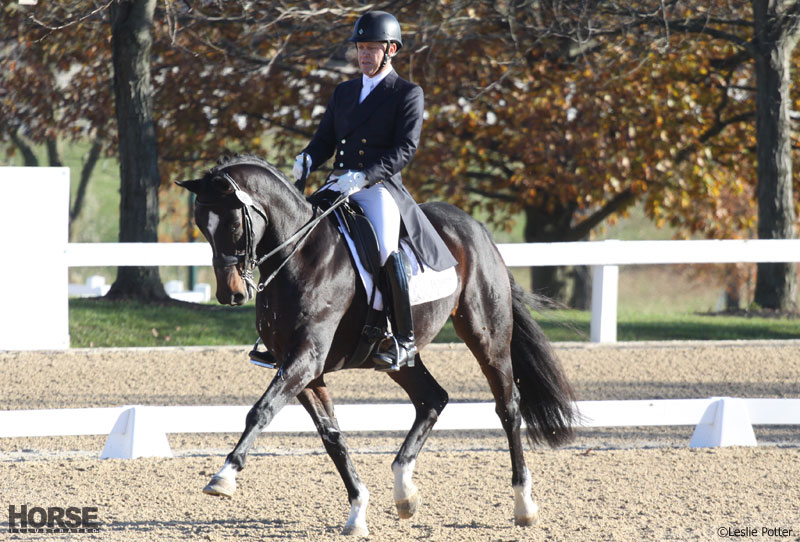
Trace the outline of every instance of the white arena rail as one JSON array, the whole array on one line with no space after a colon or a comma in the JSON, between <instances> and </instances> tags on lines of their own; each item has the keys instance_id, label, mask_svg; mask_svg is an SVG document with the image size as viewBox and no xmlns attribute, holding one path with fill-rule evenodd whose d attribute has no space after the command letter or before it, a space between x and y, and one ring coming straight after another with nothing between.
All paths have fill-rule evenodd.
<instances>
[{"instance_id":1,"label":"white arena rail","mask_svg":"<svg viewBox=\"0 0 800 542\"><path fill-rule=\"evenodd\" d=\"M0 283L14 286L6 289L6 298L0 310L0 320L5 323L0 339L0 350L62 349L69 347L67 274L69 267L124 266L205 266L211 263L211 251L207 243L68 243L67 232L69 201L69 168L48 168L0 167L0 188L4 196L0 201L0 232L15 232L25 223L25 237L9 233L3 239L8 254L14 254L15 261L27 262L23 277L16 266L0 266ZM508 266L588 265L593 267L591 342L616 342L617 316L618 265L762 262L800 262L800 240L636 241L609 241L587 242L497 245ZM49 220L29 221L29 208L19 203L30 200L30 186L37 186L37 210Z\"/></svg>"},{"instance_id":2,"label":"white arena rail","mask_svg":"<svg viewBox=\"0 0 800 542\"><path fill-rule=\"evenodd\" d=\"M800 262L800 240L704 240L682 241L628 241L607 240L591 242L498 244L498 248L506 264L510 267L573 265L587 265L592 267L592 296L590 338L592 342L616 342L617 328L617 309L619 266L624 265L788 262ZM204 243L70 243L67 248L67 266L72 267L149 265L154 266L208 266L211 261L210 245Z\"/></svg>"},{"instance_id":3,"label":"white arena rail","mask_svg":"<svg viewBox=\"0 0 800 542\"><path fill-rule=\"evenodd\" d=\"M126 406L115 408L100 408L0 411L0 438L108 434L101 458L171 457L172 453L166 437L167 433L240 433L244 428L245 417L250 408L245 406ZM757 446L752 425L800 425L800 399L747 399L723 397L703 399L597 401L576 401L583 427L695 426L690 447ZM342 431L408 431L416 413L410 404L339 405L334 408ZM439 430L473 430L502 429L494 410L494 403L451 403L446 407L433 429ZM282 408L265 432L316 432L314 426L303 407L295 404Z\"/></svg>"}]
</instances>

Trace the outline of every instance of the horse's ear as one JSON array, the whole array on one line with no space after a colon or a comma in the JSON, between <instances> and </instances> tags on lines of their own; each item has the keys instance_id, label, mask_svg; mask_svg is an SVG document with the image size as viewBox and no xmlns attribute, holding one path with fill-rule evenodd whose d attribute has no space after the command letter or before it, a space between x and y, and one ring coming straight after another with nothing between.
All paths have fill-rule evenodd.
<instances>
[{"instance_id":1,"label":"horse's ear","mask_svg":"<svg viewBox=\"0 0 800 542\"><path fill-rule=\"evenodd\" d=\"M176 181L175 185L176 184L196 194L200 193L202 188L201 179L194 179L192 180Z\"/></svg>"}]
</instances>

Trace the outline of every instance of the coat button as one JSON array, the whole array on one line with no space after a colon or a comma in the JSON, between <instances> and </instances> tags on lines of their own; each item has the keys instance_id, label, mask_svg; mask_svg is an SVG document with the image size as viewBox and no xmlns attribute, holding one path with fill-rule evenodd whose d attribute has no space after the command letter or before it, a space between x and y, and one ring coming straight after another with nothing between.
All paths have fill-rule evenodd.
<instances>
[{"instance_id":1,"label":"coat button","mask_svg":"<svg viewBox=\"0 0 800 542\"><path fill-rule=\"evenodd\" d=\"M339 164L340 169L341 168L345 167L344 166L344 165L341 161Z\"/></svg>"},{"instance_id":2,"label":"coat button","mask_svg":"<svg viewBox=\"0 0 800 542\"><path fill-rule=\"evenodd\" d=\"M364 166L363 163L360 162L357 164L358 168L363 169Z\"/></svg>"},{"instance_id":3,"label":"coat button","mask_svg":"<svg viewBox=\"0 0 800 542\"><path fill-rule=\"evenodd\" d=\"M364 138L362 138L361 141L362 144L364 144L368 141Z\"/></svg>"},{"instance_id":4,"label":"coat button","mask_svg":"<svg viewBox=\"0 0 800 542\"><path fill-rule=\"evenodd\" d=\"M358 153L361 157L362 156L365 154L364 150L359 150Z\"/></svg>"},{"instance_id":5,"label":"coat button","mask_svg":"<svg viewBox=\"0 0 800 542\"><path fill-rule=\"evenodd\" d=\"M340 150L339 153L340 156L344 154L344 151L342 150Z\"/></svg>"},{"instance_id":6,"label":"coat button","mask_svg":"<svg viewBox=\"0 0 800 542\"><path fill-rule=\"evenodd\" d=\"M346 143L346 139L342 139L341 142L341 144L345 144Z\"/></svg>"}]
</instances>

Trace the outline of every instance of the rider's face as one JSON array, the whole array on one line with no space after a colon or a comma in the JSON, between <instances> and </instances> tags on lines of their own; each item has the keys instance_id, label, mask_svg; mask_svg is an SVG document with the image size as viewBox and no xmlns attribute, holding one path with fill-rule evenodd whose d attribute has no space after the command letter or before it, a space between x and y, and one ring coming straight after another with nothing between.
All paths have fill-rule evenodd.
<instances>
[{"instance_id":1,"label":"rider's face","mask_svg":"<svg viewBox=\"0 0 800 542\"><path fill-rule=\"evenodd\" d=\"M383 58L383 53L386 47L385 43L377 42L359 42L357 45L359 67L364 74L371 77L375 75ZM397 49L397 45L393 42L389 48L389 57L393 56Z\"/></svg>"}]
</instances>

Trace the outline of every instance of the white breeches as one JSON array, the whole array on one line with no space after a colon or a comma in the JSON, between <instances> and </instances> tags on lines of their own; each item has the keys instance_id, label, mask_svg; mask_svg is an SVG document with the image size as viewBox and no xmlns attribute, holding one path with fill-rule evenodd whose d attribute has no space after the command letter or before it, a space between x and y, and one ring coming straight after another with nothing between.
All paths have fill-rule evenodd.
<instances>
[{"instance_id":1,"label":"white breeches","mask_svg":"<svg viewBox=\"0 0 800 542\"><path fill-rule=\"evenodd\" d=\"M374 227L379 242L381 265L384 265L390 254L398 250L401 221L399 209L390 193L383 184L379 183L361 190L350 196L361 208Z\"/></svg>"}]
</instances>

